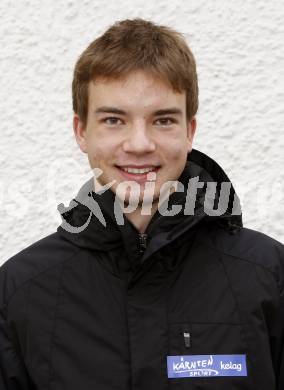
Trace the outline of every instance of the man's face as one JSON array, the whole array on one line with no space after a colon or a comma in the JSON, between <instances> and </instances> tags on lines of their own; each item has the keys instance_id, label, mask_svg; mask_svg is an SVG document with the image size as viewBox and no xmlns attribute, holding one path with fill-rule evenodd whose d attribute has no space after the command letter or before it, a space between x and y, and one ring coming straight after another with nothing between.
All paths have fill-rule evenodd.
<instances>
[{"instance_id":1,"label":"man's face","mask_svg":"<svg viewBox=\"0 0 284 390\"><path fill-rule=\"evenodd\" d=\"M136 187L124 193L126 203L138 198L140 207L142 201L150 203L152 198L157 202L159 198L161 186L168 181L177 180L184 169L187 157L187 153L191 151L196 124L195 117L189 121L186 120L186 99L185 92L181 93L174 92L169 84L142 71L135 71L123 79L115 80L98 78L89 85L88 121L84 128L76 113L73 121L75 136L81 150L87 154L91 168L100 168L102 172L98 179L100 184L104 185L114 180L117 182L110 188L123 200L119 184L125 181L135 181ZM150 189L145 188L148 171L153 171L155 180L154 195Z\"/></svg>"}]
</instances>

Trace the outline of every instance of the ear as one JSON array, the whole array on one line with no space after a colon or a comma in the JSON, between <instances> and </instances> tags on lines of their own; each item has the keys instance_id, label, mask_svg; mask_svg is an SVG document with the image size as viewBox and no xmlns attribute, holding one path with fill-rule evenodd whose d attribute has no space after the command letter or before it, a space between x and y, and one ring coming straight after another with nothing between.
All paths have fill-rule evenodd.
<instances>
[{"instance_id":1,"label":"ear","mask_svg":"<svg viewBox=\"0 0 284 390\"><path fill-rule=\"evenodd\" d=\"M86 127L83 126L83 122L80 120L79 116L75 113L74 112L73 123L73 127L74 133L76 140L77 143L82 152L87 153L87 134Z\"/></svg>"},{"instance_id":2,"label":"ear","mask_svg":"<svg viewBox=\"0 0 284 390\"><path fill-rule=\"evenodd\" d=\"M188 149L188 153L190 153L192 149L193 139L195 134L197 122L196 124L196 119L197 118L193 117L187 122L187 133Z\"/></svg>"}]
</instances>

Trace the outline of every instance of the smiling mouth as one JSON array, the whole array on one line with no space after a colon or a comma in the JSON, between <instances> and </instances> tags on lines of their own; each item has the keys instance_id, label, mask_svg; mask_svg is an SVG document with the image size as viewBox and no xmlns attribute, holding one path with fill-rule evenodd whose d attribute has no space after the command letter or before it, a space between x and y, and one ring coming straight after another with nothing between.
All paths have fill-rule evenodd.
<instances>
[{"instance_id":1,"label":"smiling mouth","mask_svg":"<svg viewBox=\"0 0 284 390\"><path fill-rule=\"evenodd\" d=\"M133 179L135 180L140 179L144 181L147 179L147 174L151 172L155 172L156 173L160 168L160 166L153 166L137 168L138 167L124 167L116 166L116 168L118 168L123 177L127 178L128 179Z\"/></svg>"},{"instance_id":2,"label":"smiling mouth","mask_svg":"<svg viewBox=\"0 0 284 390\"><path fill-rule=\"evenodd\" d=\"M160 165L147 165L145 164L140 166L136 165L124 165L122 166L118 165L114 165L118 168L126 172L133 173L142 173L140 174L146 173L157 170L159 167L160 169Z\"/></svg>"},{"instance_id":3,"label":"smiling mouth","mask_svg":"<svg viewBox=\"0 0 284 390\"><path fill-rule=\"evenodd\" d=\"M123 171L132 174L147 174L147 173L156 171L159 168L157 167L147 167L143 168L121 167L117 167Z\"/></svg>"}]
</instances>

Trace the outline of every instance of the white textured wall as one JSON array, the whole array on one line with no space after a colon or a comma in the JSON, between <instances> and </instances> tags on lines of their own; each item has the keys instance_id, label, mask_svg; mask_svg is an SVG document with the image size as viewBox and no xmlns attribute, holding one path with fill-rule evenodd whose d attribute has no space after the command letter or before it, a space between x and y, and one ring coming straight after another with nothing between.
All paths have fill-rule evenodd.
<instances>
[{"instance_id":1,"label":"white textured wall","mask_svg":"<svg viewBox=\"0 0 284 390\"><path fill-rule=\"evenodd\" d=\"M1 125L0 170L0 264L26 246L54 231L61 221L55 206L62 201L66 206L90 174L86 156L81 154L75 143L72 127L71 84L73 67L78 56L89 43L116 20L140 16L171 26L184 33L197 59L200 88L200 108L198 116L198 129L194 146L214 158L224 168L241 198L245 225L263 232L283 242L284 238L284 176L283 172L284 120L284 2L275 0L239 0L233 1L204 0L160 1L130 0L110 1L86 0L14 1L0 0L0 57L0 121ZM55 178L56 191L53 196L46 188L51 176Z\"/></svg>"}]
</instances>

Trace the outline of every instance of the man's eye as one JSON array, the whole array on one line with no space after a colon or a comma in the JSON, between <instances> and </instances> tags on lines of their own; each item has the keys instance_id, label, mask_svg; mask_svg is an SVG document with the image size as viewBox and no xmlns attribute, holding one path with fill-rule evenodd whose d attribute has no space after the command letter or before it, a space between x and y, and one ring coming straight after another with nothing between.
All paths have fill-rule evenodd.
<instances>
[{"instance_id":1,"label":"man's eye","mask_svg":"<svg viewBox=\"0 0 284 390\"><path fill-rule=\"evenodd\" d=\"M175 123L175 120L172 118L161 118L157 119L157 122L161 122L157 124L159 124L163 126L171 125L171 124Z\"/></svg>"},{"instance_id":2,"label":"man's eye","mask_svg":"<svg viewBox=\"0 0 284 390\"><path fill-rule=\"evenodd\" d=\"M106 117L108 118L104 118L103 121L104 122L109 125L115 125L120 124L117 122L122 120L121 119L116 117Z\"/></svg>"}]
</instances>

